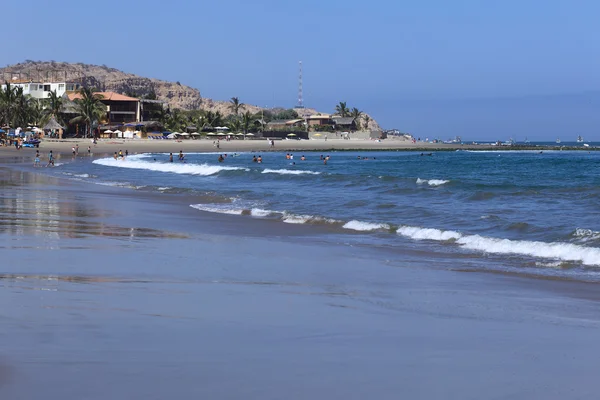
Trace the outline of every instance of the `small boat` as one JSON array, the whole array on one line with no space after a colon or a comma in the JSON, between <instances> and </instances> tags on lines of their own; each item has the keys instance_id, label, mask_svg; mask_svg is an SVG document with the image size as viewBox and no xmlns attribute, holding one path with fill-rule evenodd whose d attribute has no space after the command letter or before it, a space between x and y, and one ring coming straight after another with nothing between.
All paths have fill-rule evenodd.
<instances>
[{"instance_id":1,"label":"small boat","mask_svg":"<svg viewBox=\"0 0 600 400\"><path fill-rule=\"evenodd\" d=\"M577 138L577 143L582 143L584 141L582 137L582 136L579 135Z\"/></svg>"},{"instance_id":2,"label":"small boat","mask_svg":"<svg viewBox=\"0 0 600 400\"><path fill-rule=\"evenodd\" d=\"M557 144L560 144L561 142L560 138L557 138L556 141Z\"/></svg>"},{"instance_id":3,"label":"small boat","mask_svg":"<svg viewBox=\"0 0 600 400\"><path fill-rule=\"evenodd\" d=\"M524 143L529 144L530 142L526 136Z\"/></svg>"}]
</instances>

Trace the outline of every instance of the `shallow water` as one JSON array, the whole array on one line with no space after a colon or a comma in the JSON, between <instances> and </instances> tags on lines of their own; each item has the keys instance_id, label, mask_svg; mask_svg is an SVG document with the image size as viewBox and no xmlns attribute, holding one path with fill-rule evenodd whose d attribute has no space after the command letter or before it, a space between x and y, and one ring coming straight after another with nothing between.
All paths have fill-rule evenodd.
<instances>
[{"instance_id":1,"label":"shallow water","mask_svg":"<svg viewBox=\"0 0 600 400\"><path fill-rule=\"evenodd\" d=\"M190 196L192 207L200 212L235 215L240 218L278 220L282 225L272 228L285 233L285 224L315 225L325 236L334 232L359 245L385 246L399 250L425 251L451 258L475 255L477 260L472 267L484 270L500 270L597 280L600 263L600 219L597 211L600 204L600 156L597 152L537 151L459 151L432 153L388 152L335 152L325 166L318 153L294 154L293 160L287 160L284 153L264 153L262 164L252 163L252 154L229 154L224 163L218 163L216 154L187 154L185 163L169 163L167 154L151 154L130 156L124 161L107 158L69 162L44 173L105 185L121 186L164 194L184 194Z\"/></svg>"}]
</instances>

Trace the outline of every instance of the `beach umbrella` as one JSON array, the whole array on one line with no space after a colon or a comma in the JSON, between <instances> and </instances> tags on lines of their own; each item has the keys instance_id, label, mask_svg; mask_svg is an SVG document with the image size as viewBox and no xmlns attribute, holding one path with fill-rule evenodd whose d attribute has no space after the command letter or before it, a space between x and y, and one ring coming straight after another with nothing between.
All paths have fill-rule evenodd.
<instances>
[{"instance_id":1,"label":"beach umbrella","mask_svg":"<svg viewBox=\"0 0 600 400\"><path fill-rule=\"evenodd\" d=\"M117 130L112 133L122 134L121 133L123 132L119 130Z\"/></svg>"},{"instance_id":2,"label":"beach umbrella","mask_svg":"<svg viewBox=\"0 0 600 400\"><path fill-rule=\"evenodd\" d=\"M113 131L109 129L109 130L104 131L104 133L109 133L107 134L113 133Z\"/></svg>"},{"instance_id":3,"label":"beach umbrella","mask_svg":"<svg viewBox=\"0 0 600 400\"><path fill-rule=\"evenodd\" d=\"M174 133L172 133L168 135L167 136L168 139L172 139L176 138L176 134Z\"/></svg>"},{"instance_id":4,"label":"beach umbrella","mask_svg":"<svg viewBox=\"0 0 600 400\"><path fill-rule=\"evenodd\" d=\"M208 136L213 136L217 134L213 132L212 132L207 133Z\"/></svg>"},{"instance_id":5,"label":"beach umbrella","mask_svg":"<svg viewBox=\"0 0 600 400\"><path fill-rule=\"evenodd\" d=\"M244 134L240 132L235 135L239 136L243 136Z\"/></svg>"},{"instance_id":6,"label":"beach umbrella","mask_svg":"<svg viewBox=\"0 0 600 400\"><path fill-rule=\"evenodd\" d=\"M189 135L191 134L187 133L183 132L185 133L181 133L178 135L183 136L191 136Z\"/></svg>"},{"instance_id":7,"label":"beach umbrella","mask_svg":"<svg viewBox=\"0 0 600 400\"><path fill-rule=\"evenodd\" d=\"M254 136L254 134L252 133L247 133L246 136Z\"/></svg>"},{"instance_id":8,"label":"beach umbrella","mask_svg":"<svg viewBox=\"0 0 600 400\"><path fill-rule=\"evenodd\" d=\"M218 136L226 136L226 134L222 132L217 133Z\"/></svg>"},{"instance_id":9,"label":"beach umbrella","mask_svg":"<svg viewBox=\"0 0 600 400\"><path fill-rule=\"evenodd\" d=\"M291 137L293 137L298 136L296 134L292 133L291 133L286 136Z\"/></svg>"},{"instance_id":10,"label":"beach umbrella","mask_svg":"<svg viewBox=\"0 0 600 400\"><path fill-rule=\"evenodd\" d=\"M196 132L191 133L192 136L200 136L200 133Z\"/></svg>"}]
</instances>

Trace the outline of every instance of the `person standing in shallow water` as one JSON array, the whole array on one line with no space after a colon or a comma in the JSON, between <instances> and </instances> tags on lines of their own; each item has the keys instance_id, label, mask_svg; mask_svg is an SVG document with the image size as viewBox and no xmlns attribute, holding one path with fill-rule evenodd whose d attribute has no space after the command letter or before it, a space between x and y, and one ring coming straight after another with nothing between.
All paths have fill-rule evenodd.
<instances>
[{"instance_id":1,"label":"person standing in shallow water","mask_svg":"<svg viewBox=\"0 0 600 400\"><path fill-rule=\"evenodd\" d=\"M172 164L173 160L173 153L170 153L169 158L169 162L171 162Z\"/></svg>"},{"instance_id":2,"label":"person standing in shallow water","mask_svg":"<svg viewBox=\"0 0 600 400\"><path fill-rule=\"evenodd\" d=\"M182 151L183 150L180 150L179 155L179 161L183 161L185 156L184 155Z\"/></svg>"}]
</instances>

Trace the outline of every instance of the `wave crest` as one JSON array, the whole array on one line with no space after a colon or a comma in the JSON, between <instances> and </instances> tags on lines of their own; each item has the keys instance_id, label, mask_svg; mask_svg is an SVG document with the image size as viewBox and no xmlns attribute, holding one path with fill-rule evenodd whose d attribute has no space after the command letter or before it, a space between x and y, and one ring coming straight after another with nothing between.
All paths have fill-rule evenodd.
<instances>
[{"instance_id":1,"label":"wave crest","mask_svg":"<svg viewBox=\"0 0 600 400\"><path fill-rule=\"evenodd\" d=\"M419 184L427 184L431 186L440 186L449 182L449 180L434 179L428 180L417 178L416 183Z\"/></svg>"},{"instance_id":2,"label":"wave crest","mask_svg":"<svg viewBox=\"0 0 600 400\"><path fill-rule=\"evenodd\" d=\"M168 163L145 161L141 159L135 159L116 160L113 158L105 158L92 161L95 164L112 167L135 169L140 169L152 171L191 175L208 176L216 174L222 171L235 170L242 170L249 171L249 169L240 167L234 167L220 166L205 164Z\"/></svg>"},{"instance_id":3,"label":"wave crest","mask_svg":"<svg viewBox=\"0 0 600 400\"><path fill-rule=\"evenodd\" d=\"M464 235L458 232L452 231L444 231L436 229L404 226L398 229L397 233L403 236L418 240L423 240L446 241L453 240L464 249L479 251L486 253L499 254L510 254L530 256L542 258L566 261L579 262L585 265L600 265L600 248L588 247L569 243L559 242L553 242L549 243L545 242L503 239L488 237L477 235Z\"/></svg>"},{"instance_id":4,"label":"wave crest","mask_svg":"<svg viewBox=\"0 0 600 400\"><path fill-rule=\"evenodd\" d=\"M265 169L261 172L264 174L272 173L276 174L287 175L300 175L304 174L313 175L318 175L322 173L320 172L304 170L299 170L277 169Z\"/></svg>"},{"instance_id":5,"label":"wave crest","mask_svg":"<svg viewBox=\"0 0 600 400\"><path fill-rule=\"evenodd\" d=\"M389 230L391 225L380 223L374 223L355 220L351 220L343 225L343 228L351 230L367 232L369 231L384 230Z\"/></svg>"}]
</instances>

